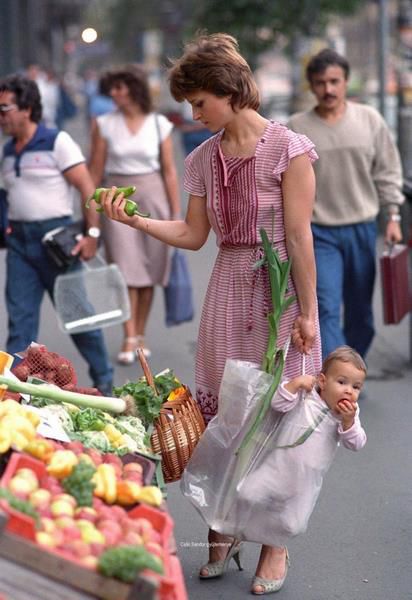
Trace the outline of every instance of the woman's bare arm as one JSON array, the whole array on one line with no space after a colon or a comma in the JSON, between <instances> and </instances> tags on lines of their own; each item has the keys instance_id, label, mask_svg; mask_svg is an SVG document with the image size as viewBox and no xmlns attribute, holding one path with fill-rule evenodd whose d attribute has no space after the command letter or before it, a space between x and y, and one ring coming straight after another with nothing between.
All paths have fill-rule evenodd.
<instances>
[{"instance_id":1,"label":"woman's bare arm","mask_svg":"<svg viewBox=\"0 0 412 600\"><path fill-rule=\"evenodd\" d=\"M313 344L316 333L315 327L316 317L316 272L311 223L315 192L315 175L308 156L305 154L292 159L288 168L283 175L282 180L286 242L289 256L292 260L292 274L297 294L301 314L296 320L293 328L292 339L296 347L302 352L309 352Z\"/></svg>"},{"instance_id":2,"label":"woman's bare arm","mask_svg":"<svg viewBox=\"0 0 412 600\"><path fill-rule=\"evenodd\" d=\"M185 249L196 250L200 249L206 241L210 230L210 224L207 216L206 207L206 198L190 195L185 219L172 221L158 220L136 216L128 217L124 211L126 201L122 193L113 200L116 188L114 187L101 195L103 209L106 216L112 219L123 223L142 231L163 242L173 246Z\"/></svg>"}]
</instances>

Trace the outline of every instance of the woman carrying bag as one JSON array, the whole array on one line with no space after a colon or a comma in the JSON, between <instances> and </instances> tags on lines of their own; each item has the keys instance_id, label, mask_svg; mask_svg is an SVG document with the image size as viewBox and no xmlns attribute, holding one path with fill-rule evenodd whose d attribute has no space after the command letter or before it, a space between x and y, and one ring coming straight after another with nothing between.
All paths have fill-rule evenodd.
<instances>
[{"instance_id":1,"label":"woman carrying bag","mask_svg":"<svg viewBox=\"0 0 412 600\"><path fill-rule=\"evenodd\" d=\"M99 116L93 126L90 159L90 171L96 185L125 187L136 186L136 193L130 198L137 202L143 212L149 213L153 219L160 220L174 219L180 216L180 203L177 174L174 160L171 133L173 126L165 116L154 114L146 72L138 65L130 65L121 69L110 71L103 76L101 86L114 101L117 107L115 111ZM141 345L147 358L151 353L145 342L145 331L153 299L155 285L165 286L168 281L170 266L169 250L166 244L151 238L136 230L109 219L103 219L102 230L108 260L118 265L127 283L131 308L131 318L124 325L124 341L117 358L120 365L131 365L136 359L135 349Z\"/></svg>"},{"instance_id":2,"label":"woman carrying bag","mask_svg":"<svg viewBox=\"0 0 412 600\"><path fill-rule=\"evenodd\" d=\"M185 188L190 195L185 220L167 221L127 216L124 211L125 199L113 189L103 195L102 204L107 217L128 225L175 247L197 250L204 245L212 228L216 235L219 250L209 283L201 318L196 361L196 395L205 419L209 420L216 414L219 389L226 361L231 358L260 363L268 341L267 313L271 310L269 281L252 269L262 255L261 227L269 231L282 259L292 258L292 273L289 292L298 299L285 313L280 324L278 344L282 346L292 330L292 342L285 365L285 378L300 374L302 353L312 352L315 371L320 370L320 342L317 316L314 255L310 225L315 189L315 181L311 163L316 157L312 143L305 136L297 135L278 123L267 120L258 113L259 93L249 67L239 52L236 40L227 34L213 34L198 37L186 46L182 57L175 61L169 73L172 96L179 101L187 100L191 104L194 120L201 122L215 134L186 157ZM270 593L283 585L286 569L286 548L263 545L256 571L260 583L252 583L252 592L256 594ZM231 557L239 559L239 547L233 546L227 551L233 539L209 530L209 560L200 570L199 576L204 579L223 576Z\"/></svg>"}]
</instances>

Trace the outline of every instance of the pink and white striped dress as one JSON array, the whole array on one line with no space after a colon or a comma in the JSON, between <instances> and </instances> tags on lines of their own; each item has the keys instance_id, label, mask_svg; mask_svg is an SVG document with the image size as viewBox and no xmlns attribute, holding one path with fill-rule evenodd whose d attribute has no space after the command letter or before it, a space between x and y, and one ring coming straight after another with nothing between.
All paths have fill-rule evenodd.
<instances>
[{"instance_id":1,"label":"pink and white striped dress","mask_svg":"<svg viewBox=\"0 0 412 600\"><path fill-rule=\"evenodd\" d=\"M259 230L264 227L282 259L287 258L283 217L283 202L280 178L293 157L307 153L312 161L317 158L313 144L306 136L295 133L279 123L270 121L257 145L254 156L249 158L223 156L220 143L223 132L218 133L193 151L186 159L184 186L188 193L205 198L209 221L216 235L219 250L208 286L201 317L196 360L196 397L207 423L216 413L220 383L227 358L261 363L268 341L267 313L271 308L270 288L266 270L252 270L252 265L263 255ZM278 337L278 346L284 345L291 331L292 325L300 310L295 301L283 316ZM291 344L288 353L283 376L288 379L301 373L302 357ZM314 367L319 372L321 363L319 329L317 339L312 352ZM294 285L291 278L288 293L294 295Z\"/></svg>"}]
</instances>

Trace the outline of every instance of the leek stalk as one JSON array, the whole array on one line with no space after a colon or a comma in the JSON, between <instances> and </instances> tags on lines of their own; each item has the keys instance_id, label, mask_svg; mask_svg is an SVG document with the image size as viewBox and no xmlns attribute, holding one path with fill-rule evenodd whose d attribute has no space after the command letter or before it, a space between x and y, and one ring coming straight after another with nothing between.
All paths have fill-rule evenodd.
<instances>
[{"instance_id":1,"label":"leek stalk","mask_svg":"<svg viewBox=\"0 0 412 600\"><path fill-rule=\"evenodd\" d=\"M283 371L286 353L285 349L277 347L278 331L282 315L296 299L293 295L286 298L288 281L291 267L291 260L282 261L276 249L272 247L265 229L261 228L260 232L264 253L263 258L254 265L254 269L267 267L269 276L272 306L272 312L268 313L269 334L268 345L262 361L262 370L273 376L273 382L260 401L260 408L257 413L254 421L236 453L237 454L247 447L265 416L270 406L271 401L280 381Z\"/></svg>"},{"instance_id":2,"label":"leek stalk","mask_svg":"<svg viewBox=\"0 0 412 600\"><path fill-rule=\"evenodd\" d=\"M119 414L124 412L126 408L126 404L125 399L109 397L95 396L67 391L51 385L45 384L33 384L19 381L0 375L0 388L5 386L11 391L26 394L39 398L43 398L54 401L57 403L62 402L70 403L80 407L89 407Z\"/></svg>"}]
</instances>

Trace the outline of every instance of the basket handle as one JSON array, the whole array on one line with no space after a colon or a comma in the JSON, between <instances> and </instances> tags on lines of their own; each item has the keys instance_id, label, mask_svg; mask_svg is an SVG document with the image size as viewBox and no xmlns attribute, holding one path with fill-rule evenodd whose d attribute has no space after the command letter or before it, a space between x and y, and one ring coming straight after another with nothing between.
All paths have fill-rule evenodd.
<instances>
[{"instance_id":1,"label":"basket handle","mask_svg":"<svg viewBox=\"0 0 412 600\"><path fill-rule=\"evenodd\" d=\"M158 394L155 384L153 375L150 368L143 351L142 347L138 347L136 350L136 353L139 360L145 377L148 384L154 391L157 396Z\"/></svg>"}]
</instances>

